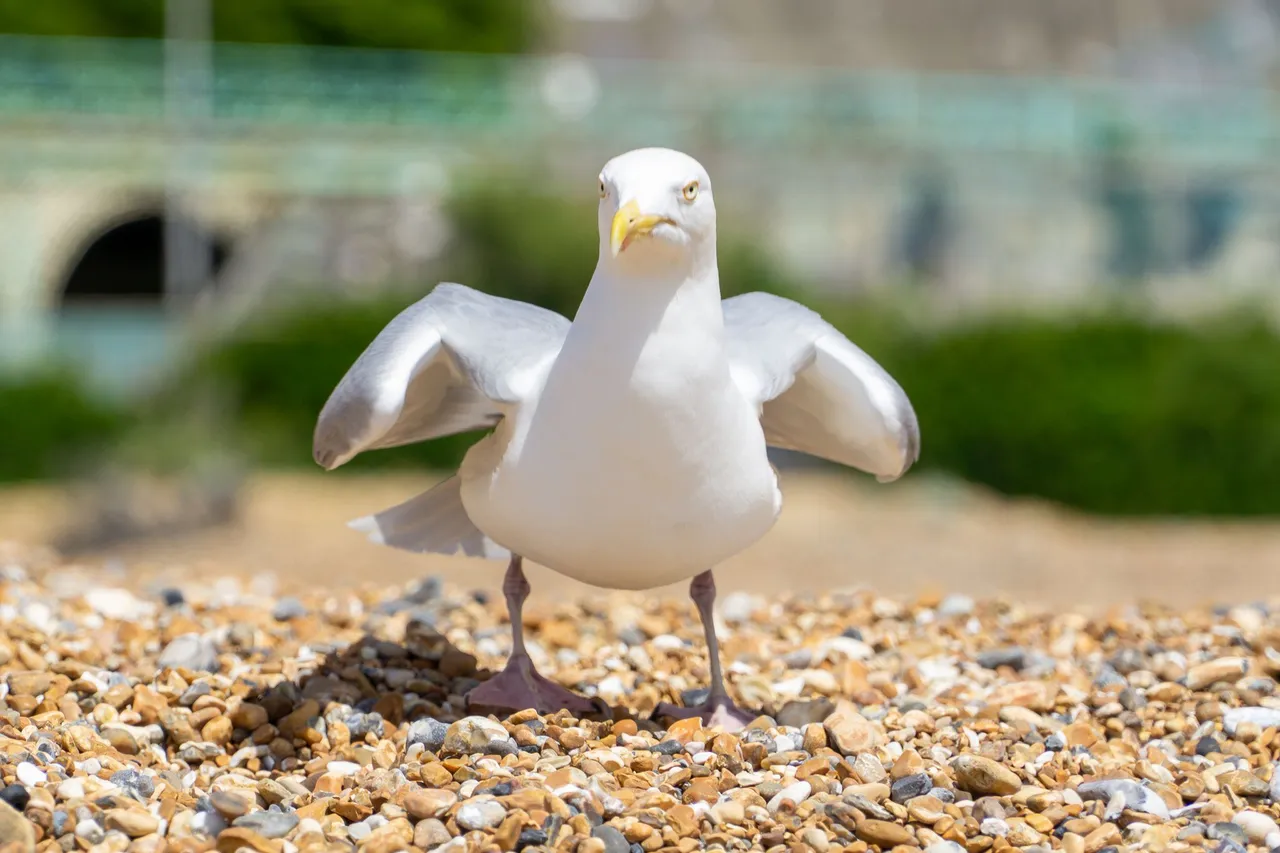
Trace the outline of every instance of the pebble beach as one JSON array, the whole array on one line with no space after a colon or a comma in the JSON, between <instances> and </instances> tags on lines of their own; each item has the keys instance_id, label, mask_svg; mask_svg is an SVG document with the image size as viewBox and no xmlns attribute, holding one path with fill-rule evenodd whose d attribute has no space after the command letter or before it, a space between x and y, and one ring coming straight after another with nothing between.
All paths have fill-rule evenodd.
<instances>
[{"instance_id":1,"label":"pebble beach","mask_svg":"<svg viewBox=\"0 0 1280 853\"><path fill-rule=\"evenodd\" d=\"M280 596L236 580L195 577L185 584L138 591L94 581L90 570L14 547L0 557L0 851L74 851L474 851L555 850L605 853L723 850L980 852L1013 849L1083 853L1209 849L1225 853L1280 848L1280 776L1273 769L1280 746L1280 613L1262 604L1215 610L1133 605L1088 615L953 594L907 600L863 591L787 596L722 595L717 608L731 693L761 716L735 734L648 717L659 701L695 702L708 676L699 623L688 600L610 596L559 606L527 621L532 653L542 673L600 702L599 712L583 720L565 713L483 716L467 711L462 694L501 666L510 643L503 605L495 596L432 579L386 588Z\"/></svg>"}]
</instances>

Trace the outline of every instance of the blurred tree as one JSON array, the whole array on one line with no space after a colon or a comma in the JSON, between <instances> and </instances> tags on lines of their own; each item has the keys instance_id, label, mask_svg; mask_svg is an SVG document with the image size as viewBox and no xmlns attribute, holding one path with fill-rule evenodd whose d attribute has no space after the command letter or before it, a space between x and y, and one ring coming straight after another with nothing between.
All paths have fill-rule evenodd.
<instances>
[{"instance_id":1,"label":"blurred tree","mask_svg":"<svg viewBox=\"0 0 1280 853\"><path fill-rule=\"evenodd\" d=\"M521 52L532 43L536 14L532 0L262 0L213 0L214 34L219 41L482 52ZM159 38L164 30L164 0L60 0L54 3L37 3L8 0L0 4L0 32L16 34Z\"/></svg>"}]
</instances>

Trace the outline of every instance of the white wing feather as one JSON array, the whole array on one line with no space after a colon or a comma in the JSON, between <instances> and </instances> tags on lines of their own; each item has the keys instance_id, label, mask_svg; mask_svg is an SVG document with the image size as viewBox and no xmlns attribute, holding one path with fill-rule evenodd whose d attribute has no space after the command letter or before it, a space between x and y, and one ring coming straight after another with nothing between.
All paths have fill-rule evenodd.
<instances>
[{"instance_id":1,"label":"white wing feather","mask_svg":"<svg viewBox=\"0 0 1280 853\"><path fill-rule=\"evenodd\" d=\"M314 434L313 456L326 470L338 467L365 450L393 447L451 434L495 426L511 406L518 405L536 386L559 352L570 323L565 317L540 307L483 293L456 283L442 283L391 321L348 370L321 411Z\"/></svg>"},{"instance_id":2,"label":"white wing feather","mask_svg":"<svg viewBox=\"0 0 1280 853\"><path fill-rule=\"evenodd\" d=\"M918 458L920 445L918 421L909 400L900 386L879 364L813 311L793 301L767 293L748 293L723 301L727 344L735 378L747 397L761 407L761 422L769 445L799 451L867 471L883 482L899 479Z\"/></svg>"}]
</instances>

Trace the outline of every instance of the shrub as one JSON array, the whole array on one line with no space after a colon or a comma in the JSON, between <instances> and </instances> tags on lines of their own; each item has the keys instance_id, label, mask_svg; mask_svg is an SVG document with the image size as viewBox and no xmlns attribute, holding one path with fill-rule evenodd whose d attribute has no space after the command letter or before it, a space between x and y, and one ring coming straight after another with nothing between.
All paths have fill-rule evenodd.
<instances>
[{"instance_id":1,"label":"shrub","mask_svg":"<svg viewBox=\"0 0 1280 853\"><path fill-rule=\"evenodd\" d=\"M1115 317L1074 321L1034 320L976 322L930 336L905 336L881 359L909 391L923 427L922 467L944 470L1007 494L1039 496L1090 511L1115 514L1204 514L1253 515L1280 512L1280 494L1275 487L1280 470L1280 387L1273 365L1280 364L1280 339L1260 322L1220 321L1195 329Z\"/></svg>"},{"instance_id":2,"label":"shrub","mask_svg":"<svg viewBox=\"0 0 1280 853\"><path fill-rule=\"evenodd\" d=\"M0 379L0 420L3 424L3 450L0 454L0 481L24 481L68 476L81 472L102 449L116 439L127 427L129 420L123 412L91 396L70 372L52 370L38 374Z\"/></svg>"}]
</instances>

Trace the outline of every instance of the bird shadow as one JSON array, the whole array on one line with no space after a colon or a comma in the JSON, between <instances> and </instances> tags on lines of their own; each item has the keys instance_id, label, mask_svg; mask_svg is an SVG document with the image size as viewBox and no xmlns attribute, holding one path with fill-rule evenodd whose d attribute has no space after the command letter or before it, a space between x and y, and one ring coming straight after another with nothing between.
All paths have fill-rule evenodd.
<instances>
[{"instance_id":1,"label":"bird shadow","mask_svg":"<svg viewBox=\"0 0 1280 853\"><path fill-rule=\"evenodd\" d=\"M359 640L321 655L315 667L304 673L252 689L243 701L261 705L277 727L288 714L323 718L329 724L340 719L349 729L353 743L368 733L378 734L384 721L394 727L423 720L433 720L447 724L468 716L489 716L501 721L521 714L521 709L486 707L465 702L466 693L498 673L478 666L475 658L428 625L410 621L403 640L391 641L366 632ZM583 713L557 707L538 709L543 720L568 719L605 723L634 720L639 728L659 729L657 723L624 707L612 706L597 697L595 712Z\"/></svg>"}]
</instances>

